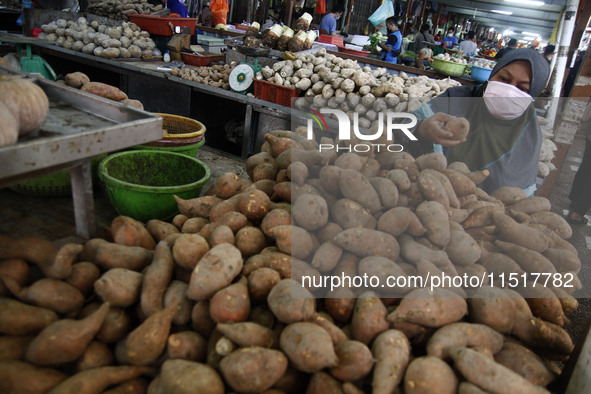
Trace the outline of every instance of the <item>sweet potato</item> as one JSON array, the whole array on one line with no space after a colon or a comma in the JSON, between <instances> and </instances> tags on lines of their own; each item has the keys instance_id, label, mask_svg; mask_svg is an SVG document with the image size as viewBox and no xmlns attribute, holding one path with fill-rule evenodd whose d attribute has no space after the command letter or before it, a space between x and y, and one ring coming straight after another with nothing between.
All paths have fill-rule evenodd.
<instances>
[{"instance_id":1,"label":"sweet potato","mask_svg":"<svg viewBox=\"0 0 591 394\"><path fill-rule=\"evenodd\" d=\"M164 362L161 369L160 384L164 393L169 393L188 394L192 393L215 394L222 394L225 392L224 383L216 371L211 367L207 365L187 360L173 359Z\"/></svg>"},{"instance_id":2,"label":"sweet potato","mask_svg":"<svg viewBox=\"0 0 591 394\"><path fill-rule=\"evenodd\" d=\"M164 240L171 234L176 234L180 232L179 228L174 224L166 222L161 220L156 219L152 219L146 222L146 228L154 240L157 242Z\"/></svg>"},{"instance_id":3,"label":"sweet potato","mask_svg":"<svg viewBox=\"0 0 591 394\"><path fill-rule=\"evenodd\" d=\"M102 240L96 242L93 246L89 246L90 241L85 244L85 250L83 254L88 252L87 248L93 248L94 250L86 260L93 262L103 269L119 268L123 268L136 271L140 271L148 265L152 258L152 252L142 247L136 246L130 246L122 245Z\"/></svg>"},{"instance_id":4,"label":"sweet potato","mask_svg":"<svg viewBox=\"0 0 591 394\"><path fill-rule=\"evenodd\" d=\"M454 361L454 366L458 369L465 379L490 392L533 393L548 393L544 388L531 383L521 376L477 351L464 347L452 347L449 352Z\"/></svg>"},{"instance_id":5,"label":"sweet potato","mask_svg":"<svg viewBox=\"0 0 591 394\"><path fill-rule=\"evenodd\" d=\"M287 357L280 351L257 347L248 347L232 352L221 360L220 365L220 371L226 382L235 390L239 392L262 392L273 386L283 375L287 369L288 363Z\"/></svg>"},{"instance_id":6,"label":"sweet potato","mask_svg":"<svg viewBox=\"0 0 591 394\"><path fill-rule=\"evenodd\" d=\"M80 244L70 243L62 246L58 251L53 264L51 267L40 267L46 276L58 279L64 279L70 276L72 271L72 265L78 261L78 258L84 247Z\"/></svg>"},{"instance_id":7,"label":"sweet potato","mask_svg":"<svg viewBox=\"0 0 591 394\"><path fill-rule=\"evenodd\" d=\"M147 392L148 386L148 381L143 378L134 378L136 379L129 380L113 387L113 388L106 390L101 394L143 394Z\"/></svg>"},{"instance_id":8,"label":"sweet potato","mask_svg":"<svg viewBox=\"0 0 591 394\"><path fill-rule=\"evenodd\" d=\"M546 321L562 326L568 321L564 314L561 303L552 290L539 281L534 286L534 283L530 281L524 286L516 289L526 300L531 310L533 315L541 318Z\"/></svg>"},{"instance_id":9,"label":"sweet potato","mask_svg":"<svg viewBox=\"0 0 591 394\"><path fill-rule=\"evenodd\" d=\"M125 338L118 342L115 348L115 354L117 361L121 364L128 364L140 366L149 365L156 361L161 355L165 349L173 318L176 312L177 304L175 303L153 314L144 321L126 336Z\"/></svg>"},{"instance_id":10,"label":"sweet potato","mask_svg":"<svg viewBox=\"0 0 591 394\"><path fill-rule=\"evenodd\" d=\"M250 299L248 295L247 279L243 276L239 281L224 288L215 293L210 300L209 307L210 316L216 323L237 322L246 320L250 313Z\"/></svg>"},{"instance_id":11,"label":"sweet potato","mask_svg":"<svg viewBox=\"0 0 591 394\"><path fill-rule=\"evenodd\" d=\"M339 363L330 369L330 373L339 380L346 382L352 382L363 378L371 372L374 363L373 356L370 349L366 345L361 342L353 340L348 340L335 345L335 350Z\"/></svg>"},{"instance_id":12,"label":"sweet potato","mask_svg":"<svg viewBox=\"0 0 591 394\"><path fill-rule=\"evenodd\" d=\"M282 332L280 338L280 347L295 367L304 372L313 373L328 367L334 367L339 363L329 334L322 328L316 324L304 322L298 322L288 325Z\"/></svg>"},{"instance_id":13,"label":"sweet potato","mask_svg":"<svg viewBox=\"0 0 591 394\"><path fill-rule=\"evenodd\" d=\"M226 225L231 228L234 233L244 227L248 224L248 219L242 214L238 212L231 211L226 213L221 216L214 222L204 227L210 226L210 230L212 231L218 226L222 225ZM204 235L203 230L199 234Z\"/></svg>"},{"instance_id":14,"label":"sweet potato","mask_svg":"<svg viewBox=\"0 0 591 394\"><path fill-rule=\"evenodd\" d=\"M439 328L428 341L426 350L428 355L445 359L449 357L449 350L459 346L478 347L489 349L492 354L496 354L502 348L503 342L503 336L491 328L481 324L474 324L461 322L457 322Z\"/></svg>"},{"instance_id":15,"label":"sweet potato","mask_svg":"<svg viewBox=\"0 0 591 394\"><path fill-rule=\"evenodd\" d=\"M223 201L221 198L214 196L204 196L186 200L179 197L175 195L174 197L177 203L180 213L185 215L190 218L194 217L198 217L209 218L210 212L213 207Z\"/></svg>"},{"instance_id":16,"label":"sweet potato","mask_svg":"<svg viewBox=\"0 0 591 394\"><path fill-rule=\"evenodd\" d=\"M177 311L173 319L173 324L179 326L183 326L189 323L191 319L191 315L193 306L191 301L188 300L185 296L188 287L187 283L177 280L173 280L168 286L164 294L163 303L164 309L174 303L178 304Z\"/></svg>"},{"instance_id":17,"label":"sweet potato","mask_svg":"<svg viewBox=\"0 0 591 394\"><path fill-rule=\"evenodd\" d=\"M81 72L75 72L73 73L69 73L65 75L64 80L66 84L67 85L71 87L78 88L82 87L85 84L90 82L90 81L89 77L85 74Z\"/></svg>"},{"instance_id":18,"label":"sweet potato","mask_svg":"<svg viewBox=\"0 0 591 394\"><path fill-rule=\"evenodd\" d=\"M109 304L105 302L102 306L90 315L80 320L63 319L55 322L46 327L31 343L26 353L25 357L26 361L42 366L46 366L57 365L73 361L83 354L88 345L100 329L105 319L109 309Z\"/></svg>"},{"instance_id":19,"label":"sweet potato","mask_svg":"<svg viewBox=\"0 0 591 394\"><path fill-rule=\"evenodd\" d=\"M489 170L485 169L484 170L474 171L468 173L467 175L469 179L477 185L481 184L490 174Z\"/></svg>"},{"instance_id":20,"label":"sweet potato","mask_svg":"<svg viewBox=\"0 0 591 394\"><path fill-rule=\"evenodd\" d=\"M355 308L356 299L354 298L354 294L349 288L338 288L328 294L324 301L324 306L327 312L332 318L340 323L349 322Z\"/></svg>"},{"instance_id":21,"label":"sweet potato","mask_svg":"<svg viewBox=\"0 0 591 394\"><path fill-rule=\"evenodd\" d=\"M0 297L0 333L7 335L26 335L35 334L41 331L53 323L58 320L58 315L54 312L48 309L29 305L9 298Z\"/></svg>"},{"instance_id":22,"label":"sweet potato","mask_svg":"<svg viewBox=\"0 0 591 394\"><path fill-rule=\"evenodd\" d=\"M92 369L80 372L68 378L48 392L52 394L67 393L94 394L101 393L110 386L122 383L136 378L144 374L148 375L154 373L154 369L149 367L127 366L106 366Z\"/></svg>"},{"instance_id":23,"label":"sweet potato","mask_svg":"<svg viewBox=\"0 0 591 394\"><path fill-rule=\"evenodd\" d=\"M201 236L197 234L181 234L176 240L172 248L172 255L174 262L182 267L190 270L194 269L197 264L200 260L209 250L209 246L206 240Z\"/></svg>"},{"instance_id":24,"label":"sweet potato","mask_svg":"<svg viewBox=\"0 0 591 394\"><path fill-rule=\"evenodd\" d=\"M335 393L343 393L341 382L325 372L320 371L313 374L310 378L304 391L308 394Z\"/></svg>"},{"instance_id":25,"label":"sweet potato","mask_svg":"<svg viewBox=\"0 0 591 394\"><path fill-rule=\"evenodd\" d=\"M235 242L237 248L241 251L242 255L246 258L262 251L265 247L267 242L265 236L261 230L257 227L248 226L242 228L236 233Z\"/></svg>"},{"instance_id":26,"label":"sweet potato","mask_svg":"<svg viewBox=\"0 0 591 394\"><path fill-rule=\"evenodd\" d=\"M317 269L322 272L327 272L332 270L338 263L342 255L343 251L340 247L331 242L325 242L317 249L313 257L311 262L311 266Z\"/></svg>"},{"instance_id":27,"label":"sweet potato","mask_svg":"<svg viewBox=\"0 0 591 394\"><path fill-rule=\"evenodd\" d=\"M482 287L475 290L470 296L468 300L469 308L469 318L472 322L486 325L503 334L509 334L512 330L517 310L515 303L503 289L494 287Z\"/></svg>"},{"instance_id":28,"label":"sweet potato","mask_svg":"<svg viewBox=\"0 0 591 394\"><path fill-rule=\"evenodd\" d=\"M243 262L240 251L234 246L229 244L220 244L209 250L201 259L199 263L193 271L188 291L186 296L190 299L197 300L203 300L208 299L219 290L230 284L233 280L241 271L243 267Z\"/></svg>"},{"instance_id":29,"label":"sweet potato","mask_svg":"<svg viewBox=\"0 0 591 394\"><path fill-rule=\"evenodd\" d=\"M506 254L519 264L524 271L528 273L556 273L556 270L552 263L545 257L541 254L533 250L508 242L498 240L495 241L495 245L502 249Z\"/></svg>"},{"instance_id":30,"label":"sweet potato","mask_svg":"<svg viewBox=\"0 0 591 394\"><path fill-rule=\"evenodd\" d=\"M405 335L400 331L394 329L390 329L381 333L375 340L372 346L372 354L376 360L374 368L372 383L372 392L376 394L381 394L392 393L403 379L404 373L410 360L410 345Z\"/></svg>"},{"instance_id":31,"label":"sweet potato","mask_svg":"<svg viewBox=\"0 0 591 394\"><path fill-rule=\"evenodd\" d=\"M115 307L128 307L136 303L140 299L143 274L124 268L113 268L104 273L94 284L94 288L96 293L103 301L108 302Z\"/></svg>"},{"instance_id":32,"label":"sweet potato","mask_svg":"<svg viewBox=\"0 0 591 394\"><path fill-rule=\"evenodd\" d=\"M128 246L140 246L146 249L153 250L156 244L152 236L146 228L144 224L130 217L121 215L112 220L110 231L115 243Z\"/></svg>"},{"instance_id":33,"label":"sweet potato","mask_svg":"<svg viewBox=\"0 0 591 394\"><path fill-rule=\"evenodd\" d=\"M417 184L421 193L426 200L435 201L439 202L444 206L447 211L450 207L450 203L448 195L444 187L438 179L434 176L427 172L421 172L417 180Z\"/></svg>"},{"instance_id":34,"label":"sweet potato","mask_svg":"<svg viewBox=\"0 0 591 394\"><path fill-rule=\"evenodd\" d=\"M63 279L69 276L69 271L64 272L60 267L53 267L57 253L57 249L47 240L35 237L15 238L0 235L0 259L22 259L35 264L40 267L45 276L57 279Z\"/></svg>"},{"instance_id":35,"label":"sweet potato","mask_svg":"<svg viewBox=\"0 0 591 394\"><path fill-rule=\"evenodd\" d=\"M324 329L330 335L332 342L336 345L340 343L344 342L348 340L347 336L341 328L333 323L332 319L329 314L323 313L315 313L309 318L305 320L308 322L313 323L318 325Z\"/></svg>"},{"instance_id":36,"label":"sweet potato","mask_svg":"<svg viewBox=\"0 0 591 394\"><path fill-rule=\"evenodd\" d=\"M288 179L294 182L299 185L302 185L305 181L309 174L307 166L301 162L292 162L286 169Z\"/></svg>"},{"instance_id":37,"label":"sweet potato","mask_svg":"<svg viewBox=\"0 0 591 394\"><path fill-rule=\"evenodd\" d=\"M140 307L143 314L147 317L152 315L163 308L163 302L164 294L172 278L174 266L173 258L169 247L166 241L160 241L156 246L152 263L148 266L144 272L141 288L140 303Z\"/></svg>"},{"instance_id":38,"label":"sweet potato","mask_svg":"<svg viewBox=\"0 0 591 394\"><path fill-rule=\"evenodd\" d=\"M369 256L360 260L357 266L358 274L363 277L378 278L380 282L379 283L385 284L391 278L405 277L406 275L404 271L393 261L385 257L379 256ZM382 297L396 297L409 291L412 287L394 286L385 286L374 290Z\"/></svg>"},{"instance_id":39,"label":"sweet potato","mask_svg":"<svg viewBox=\"0 0 591 394\"><path fill-rule=\"evenodd\" d=\"M447 245L451 237L449 225L449 216L445 207L441 203L434 201L425 201L418 206L416 210L416 214L425 228L427 238L434 244L440 247Z\"/></svg>"},{"instance_id":40,"label":"sweet potato","mask_svg":"<svg viewBox=\"0 0 591 394\"><path fill-rule=\"evenodd\" d=\"M209 314L209 301L199 301L194 304L191 315L191 326L195 331L208 338L212 333L214 331L215 325Z\"/></svg>"},{"instance_id":41,"label":"sweet potato","mask_svg":"<svg viewBox=\"0 0 591 394\"><path fill-rule=\"evenodd\" d=\"M451 367L439 358L430 356L424 356L415 359L409 363L404 376L404 390L405 394L424 394L428 393L449 394L457 393L458 380Z\"/></svg>"},{"instance_id":42,"label":"sweet potato","mask_svg":"<svg viewBox=\"0 0 591 394\"><path fill-rule=\"evenodd\" d=\"M211 233L208 239L209 246L213 247L220 244L227 243L234 245L236 244L236 240L234 234L232 230L229 226L225 225L220 225L215 228Z\"/></svg>"},{"instance_id":43,"label":"sweet potato","mask_svg":"<svg viewBox=\"0 0 591 394\"><path fill-rule=\"evenodd\" d=\"M467 265L472 264L479 260L481 256L481 249L477 242L467 233L463 230L452 230L450 234L450 240L446 247L446 251L451 261L455 264L464 266Z\"/></svg>"},{"instance_id":44,"label":"sweet potato","mask_svg":"<svg viewBox=\"0 0 591 394\"><path fill-rule=\"evenodd\" d=\"M270 329L254 322L237 322L228 324L224 323L218 323L216 329L226 336L233 342L242 347L261 347L270 348L275 342L274 334Z\"/></svg>"},{"instance_id":45,"label":"sweet potato","mask_svg":"<svg viewBox=\"0 0 591 394\"><path fill-rule=\"evenodd\" d=\"M209 220L205 218L201 217L195 217L193 218L189 218L184 222L182 227L181 230L182 233L187 233L191 234L195 233L199 233L204 226L209 223Z\"/></svg>"},{"instance_id":46,"label":"sweet potato","mask_svg":"<svg viewBox=\"0 0 591 394\"><path fill-rule=\"evenodd\" d=\"M251 300L255 303L263 303L265 302L270 291L281 279L280 273L270 268L262 267L251 272L248 276L248 289Z\"/></svg>"},{"instance_id":47,"label":"sweet potato","mask_svg":"<svg viewBox=\"0 0 591 394\"><path fill-rule=\"evenodd\" d=\"M491 193L491 196L500 200L503 204L508 205L514 204L518 201L527 197L526 193L522 188L516 187L503 186L497 189Z\"/></svg>"},{"instance_id":48,"label":"sweet potato","mask_svg":"<svg viewBox=\"0 0 591 394\"><path fill-rule=\"evenodd\" d=\"M281 279L290 278L291 276L291 257L287 254L276 252L271 252L269 253L265 253L252 256L245 262L243 272L242 270L243 275L248 276L255 270L263 267L270 268L276 271L280 274Z\"/></svg>"},{"instance_id":49,"label":"sweet potato","mask_svg":"<svg viewBox=\"0 0 591 394\"><path fill-rule=\"evenodd\" d=\"M530 350L523 346L516 343L506 342L500 352L496 354L494 358L496 362L508 368L522 376L533 384L545 387L556 378L555 376L540 357Z\"/></svg>"},{"instance_id":50,"label":"sweet potato","mask_svg":"<svg viewBox=\"0 0 591 394\"><path fill-rule=\"evenodd\" d=\"M325 225L328 221L329 212L327 203L322 196L310 194L303 194L293 203L291 215L297 225L309 231L313 231Z\"/></svg>"},{"instance_id":51,"label":"sweet potato","mask_svg":"<svg viewBox=\"0 0 591 394\"><path fill-rule=\"evenodd\" d=\"M278 226L271 229L270 232L271 237L275 238L278 247L280 251L291 255L296 258L301 259L305 258L311 254L314 250L314 242L308 231L300 227L293 225L287 226Z\"/></svg>"},{"instance_id":52,"label":"sweet potato","mask_svg":"<svg viewBox=\"0 0 591 394\"><path fill-rule=\"evenodd\" d=\"M265 192L258 190L252 190L252 191L241 193L241 197L238 204L241 213L245 215L250 220L257 221L263 219L270 209L270 201L269 197Z\"/></svg>"},{"instance_id":53,"label":"sweet potato","mask_svg":"<svg viewBox=\"0 0 591 394\"><path fill-rule=\"evenodd\" d=\"M550 211L551 207L551 203L547 198L543 197L536 196L532 196L521 199L514 203L508 206L508 208L514 210L522 212L528 214L532 214L537 212Z\"/></svg>"},{"instance_id":54,"label":"sweet potato","mask_svg":"<svg viewBox=\"0 0 591 394\"><path fill-rule=\"evenodd\" d=\"M254 183L263 180L273 180L277 179L278 173L280 170L275 163L262 163L258 165L253 169L252 179Z\"/></svg>"},{"instance_id":55,"label":"sweet potato","mask_svg":"<svg viewBox=\"0 0 591 394\"><path fill-rule=\"evenodd\" d=\"M113 86L104 83L98 82L88 82L83 85L80 89L85 92L116 101L120 101L129 98L124 92L117 88Z\"/></svg>"},{"instance_id":56,"label":"sweet potato","mask_svg":"<svg viewBox=\"0 0 591 394\"><path fill-rule=\"evenodd\" d=\"M191 361L202 362L206 360L207 346L207 340L199 334L193 331L182 331L170 335L167 340L166 351L166 356L170 359L183 359Z\"/></svg>"},{"instance_id":57,"label":"sweet potato","mask_svg":"<svg viewBox=\"0 0 591 394\"><path fill-rule=\"evenodd\" d=\"M114 357L112 351L106 344L98 341L92 341L88 346L84 352L76 362L76 368L78 372L90 369L113 365Z\"/></svg>"},{"instance_id":58,"label":"sweet potato","mask_svg":"<svg viewBox=\"0 0 591 394\"><path fill-rule=\"evenodd\" d=\"M10 259L8 260L0 261L0 295L8 295L9 293L8 289L4 285L2 279L4 277L8 277L13 279L21 286L27 285L29 278L29 267L25 260L21 259Z\"/></svg>"},{"instance_id":59,"label":"sweet potato","mask_svg":"<svg viewBox=\"0 0 591 394\"><path fill-rule=\"evenodd\" d=\"M420 260L425 259L438 266L442 265L451 264L448 255L444 251L431 249L414 240L412 237L405 234L399 237L402 257L408 261L415 264Z\"/></svg>"},{"instance_id":60,"label":"sweet potato","mask_svg":"<svg viewBox=\"0 0 591 394\"><path fill-rule=\"evenodd\" d=\"M284 323L291 323L303 321L311 317L315 312L315 300L311 293L300 285L299 283L291 279L284 279L277 284L270 292L268 296L268 305L271 310L278 320Z\"/></svg>"},{"instance_id":61,"label":"sweet potato","mask_svg":"<svg viewBox=\"0 0 591 394\"><path fill-rule=\"evenodd\" d=\"M572 235L572 228L565 219L561 216L553 212L545 211L537 212L530 215L530 223L542 224L559 235L562 239L569 239Z\"/></svg>"},{"instance_id":62,"label":"sweet potato","mask_svg":"<svg viewBox=\"0 0 591 394\"><path fill-rule=\"evenodd\" d=\"M389 325L386 319L387 312L386 308L376 293L372 291L365 291L357 298L351 321L351 338L366 344L368 344L380 334L388 329Z\"/></svg>"},{"instance_id":63,"label":"sweet potato","mask_svg":"<svg viewBox=\"0 0 591 394\"><path fill-rule=\"evenodd\" d=\"M392 324L396 324L402 322L408 322L418 324L429 327L439 327L461 320L468 312L468 308L465 300L452 291L440 288L433 291L426 289L417 289L410 292L403 298L398 307L387 316L387 320Z\"/></svg>"},{"instance_id":64,"label":"sweet potato","mask_svg":"<svg viewBox=\"0 0 591 394\"><path fill-rule=\"evenodd\" d=\"M400 252L400 248L396 239L391 235L387 233L375 230L362 228L346 229L335 236L333 242L342 248L360 257L375 255L389 258L395 261Z\"/></svg>"},{"instance_id":65,"label":"sweet potato","mask_svg":"<svg viewBox=\"0 0 591 394\"><path fill-rule=\"evenodd\" d=\"M222 199L227 199L233 196L239 192L241 188L241 183L239 178L237 174L231 172L227 172L220 175L217 179L214 184L214 190L216 196Z\"/></svg>"},{"instance_id":66,"label":"sweet potato","mask_svg":"<svg viewBox=\"0 0 591 394\"><path fill-rule=\"evenodd\" d=\"M100 277L100 271L98 267L94 264L90 262L78 262L80 263L73 264L70 276L63 281L71 285L77 289L81 294L85 296L92 290L94 286L94 282Z\"/></svg>"},{"instance_id":67,"label":"sweet potato","mask_svg":"<svg viewBox=\"0 0 591 394\"><path fill-rule=\"evenodd\" d=\"M0 362L8 360L23 360L27 349L34 336L9 336L3 335L5 336L0 336Z\"/></svg>"},{"instance_id":68,"label":"sweet potato","mask_svg":"<svg viewBox=\"0 0 591 394\"><path fill-rule=\"evenodd\" d=\"M331 217L335 224L336 224L343 229L358 227L362 227L370 229L375 229L376 225L376 220L367 209L360 204L350 199L340 199L331 205L330 212L331 210Z\"/></svg>"},{"instance_id":69,"label":"sweet potato","mask_svg":"<svg viewBox=\"0 0 591 394\"><path fill-rule=\"evenodd\" d=\"M96 339L97 339L104 343L112 343L118 341L126 335L130 329L132 325L131 319L124 309L114 307L110 307L102 326L96 335ZM101 304L97 303L93 303L85 306L80 315L80 319L90 315L100 308Z\"/></svg>"},{"instance_id":70,"label":"sweet potato","mask_svg":"<svg viewBox=\"0 0 591 394\"><path fill-rule=\"evenodd\" d=\"M515 319L512 331L512 335L520 340L525 344L537 348L543 349L548 352L560 355L569 355L575 347L568 333L559 326L535 317L522 313L517 313Z\"/></svg>"},{"instance_id":71,"label":"sweet potato","mask_svg":"<svg viewBox=\"0 0 591 394\"><path fill-rule=\"evenodd\" d=\"M470 123L466 118L462 117L454 117L445 124L445 129L453 134L452 139L462 141L466 138L469 132L470 128Z\"/></svg>"},{"instance_id":72,"label":"sweet potato","mask_svg":"<svg viewBox=\"0 0 591 394\"><path fill-rule=\"evenodd\" d=\"M252 178L253 171L256 166L262 163L272 163L275 161L273 157L270 153L264 152L260 152L256 154L249 157L246 161L246 171L248 175Z\"/></svg>"},{"instance_id":73,"label":"sweet potato","mask_svg":"<svg viewBox=\"0 0 591 394\"><path fill-rule=\"evenodd\" d=\"M476 185L469 176L462 173L458 171L451 169L444 169L440 171L448 177L457 197L461 197L469 195L475 193Z\"/></svg>"},{"instance_id":74,"label":"sweet potato","mask_svg":"<svg viewBox=\"0 0 591 394\"><path fill-rule=\"evenodd\" d=\"M4 283L8 289L12 292L15 297L24 302L48 309L60 314L68 314L78 312L81 308L84 302L84 297L76 288L62 281L50 278L43 278L35 282L29 287L22 288L17 281L9 277L4 277Z\"/></svg>"},{"instance_id":75,"label":"sweet potato","mask_svg":"<svg viewBox=\"0 0 591 394\"><path fill-rule=\"evenodd\" d=\"M7 393L20 393L27 394L46 393L68 378L68 375L55 369L38 367L23 361L13 360L7 361L0 361L0 392Z\"/></svg>"},{"instance_id":76,"label":"sweet potato","mask_svg":"<svg viewBox=\"0 0 591 394\"><path fill-rule=\"evenodd\" d=\"M343 196L359 203L374 213L381 209L381 204L379 196L376 191L367 178L364 177L360 172L353 169L344 169L340 171L339 182L339 187Z\"/></svg>"},{"instance_id":77,"label":"sweet potato","mask_svg":"<svg viewBox=\"0 0 591 394\"><path fill-rule=\"evenodd\" d=\"M539 231L526 225L517 222L507 215L497 211L492 213L493 222L500 233L502 239L535 251L541 253L548 248L548 242L546 237Z\"/></svg>"}]
</instances>

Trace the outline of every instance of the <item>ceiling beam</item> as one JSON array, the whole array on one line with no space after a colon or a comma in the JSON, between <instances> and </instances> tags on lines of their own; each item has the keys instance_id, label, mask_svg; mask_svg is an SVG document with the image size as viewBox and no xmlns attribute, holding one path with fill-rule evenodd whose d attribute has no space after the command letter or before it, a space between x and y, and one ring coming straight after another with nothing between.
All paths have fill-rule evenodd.
<instances>
[{"instance_id":1,"label":"ceiling beam","mask_svg":"<svg viewBox=\"0 0 591 394\"><path fill-rule=\"evenodd\" d=\"M473 9L490 11L495 10L504 10L513 12L513 16L519 16L536 19L545 20L552 20L556 21L560 12L564 7L560 5L547 5L540 7L535 7L529 8L513 3L504 2L500 1L492 3L477 1L447 0L441 0L440 3L453 6L469 9Z\"/></svg>"}]
</instances>

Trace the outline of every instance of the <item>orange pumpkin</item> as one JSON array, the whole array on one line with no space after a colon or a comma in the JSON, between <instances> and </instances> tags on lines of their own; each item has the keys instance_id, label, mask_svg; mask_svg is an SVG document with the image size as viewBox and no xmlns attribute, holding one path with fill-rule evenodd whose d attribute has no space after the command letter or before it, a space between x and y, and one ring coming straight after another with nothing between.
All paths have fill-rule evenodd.
<instances>
[{"instance_id":1,"label":"orange pumpkin","mask_svg":"<svg viewBox=\"0 0 591 394\"><path fill-rule=\"evenodd\" d=\"M18 136L18 124L16 120L7 106L0 102L0 146L10 145L16 143Z\"/></svg>"},{"instance_id":2,"label":"orange pumpkin","mask_svg":"<svg viewBox=\"0 0 591 394\"><path fill-rule=\"evenodd\" d=\"M10 111L18 123L18 128L20 136L31 132L38 128L45 119L49 109L49 101L44 91L37 85L29 80L18 77L6 76L0 76L0 100Z\"/></svg>"}]
</instances>

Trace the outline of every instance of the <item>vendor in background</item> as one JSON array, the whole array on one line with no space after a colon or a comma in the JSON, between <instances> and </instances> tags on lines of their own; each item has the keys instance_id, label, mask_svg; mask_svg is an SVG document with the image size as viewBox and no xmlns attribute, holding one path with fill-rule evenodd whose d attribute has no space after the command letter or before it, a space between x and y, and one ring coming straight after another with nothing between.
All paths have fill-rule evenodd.
<instances>
[{"instance_id":1,"label":"vendor in background","mask_svg":"<svg viewBox=\"0 0 591 394\"><path fill-rule=\"evenodd\" d=\"M437 42L441 42L441 36L443 33L440 29L434 36L434 40Z\"/></svg>"},{"instance_id":2,"label":"vendor in background","mask_svg":"<svg viewBox=\"0 0 591 394\"><path fill-rule=\"evenodd\" d=\"M443 48L448 49L452 49L454 45L458 45L458 40L456 36L455 35L455 29L454 27L450 27L447 32L447 36L443 38L442 43Z\"/></svg>"},{"instance_id":3,"label":"vendor in background","mask_svg":"<svg viewBox=\"0 0 591 394\"><path fill-rule=\"evenodd\" d=\"M474 42L475 36L475 35L474 31L469 31L465 40L459 43L459 50L463 52L465 55L472 56L476 55L477 47L478 47L475 41Z\"/></svg>"},{"instance_id":4,"label":"vendor in background","mask_svg":"<svg viewBox=\"0 0 591 394\"><path fill-rule=\"evenodd\" d=\"M174 13L179 15L181 17L186 18L190 17L187 9L185 5L185 0L167 0L166 3L166 7L170 10L171 14Z\"/></svg>"},{"instance_id":5,"label":"vendor in background","mask_svg":"<svg viewBox=\"0 0 591 394\"><path fill-rule=\"evenodd\" d=\"M392 63L397 64L397 57L400 56L403 38L401 32L399 31L398 24L395 17L390 17L386 19L386 25L388 33L388 37L385 43L379 42L378 45L382 50L382 55L381 60Z\"/></svg>"},{"instance_id":6,"label":"vendor in background","mask_svg":"<svg viewBox=\"0 0 591 394\"><path fill-rule=\"evenodd\" d=\"M479 186L489 194L501 186L520 187L529 195L533 195L536 185L541 144L543 138L532 99L538 96L545 85L549 74L549 65L541 54L532 49L515 49L506 54L494 67L487 83L480 85L465 85L451 88L422 106L415 113L420 122L415 133L419 140L414 142L406 141L402 135L400 142L415 157L428 152L438 151L446 155L448 162L463 161L471 171L487 170L491 173ZM469 132L463 140L458 140L443 126L455 116L466 118L470 124ZM473 100L479 96L482 100Z\"/></svg>"},{"instance_id":7,"label":"vendor in background","mask_svg":"<svg viewBox=\"0 0 591 394\"><path fill-rule=\"evenodd\" d=\"M511 38L508 42L507 46L499 50L495 56L496 61L497 60L501 58L510 51L516 49L517 45L517 41L515 38Z\"/></svg>"},{"instance_id":8,"label":"vendor in background","mask_svg":"<svg viewBox=\"0 0 591 394\"><path fill-rule=\"evenodd\" d=\"M202 24L207 27L213 27L213 23L212 12L209 7L210 7L210 5L209 1L205 1L207 2L204 2L200 17L201 23Z\"/></svg>"},{"instance_id":9,"label":"vendor in background","mask_svg":"<svg viewBox=\"0 0 591 394\"><path fill-rule=\"evenodd\" d=\"M415 67L422 70L431 63L429 63L429 62L432 55L432 50L429 48L422 48L415 59Z\"/></svg>"},{"instance_id":10,"label":"vendor in background","mask_svg":"<svg viewBox=\"0 0 591 394\"><path fill-rule=\"evenodd\" d=\"M435 44L434 36L430 32L430 26L427 24L422 24L421 28L419 33L415 35L414 50L415 53L420 53L421 49L426 48L426 43L430 43Z\"/></svg>"},{"instance_id":11,"label":"vendor in background","mask_svg":"<svg viewBox=\"0 0 591 394\"><path fill-rule=\"evenodd\" d=\"M335 35L339 33L337 30L337 20L340 19L344 12L345 11L343 6L339 4L335 4L332 9L331 12L326 14L322 19L320 24L319 29L320 34L329 35Z\"/></svg>"}]
</instances>

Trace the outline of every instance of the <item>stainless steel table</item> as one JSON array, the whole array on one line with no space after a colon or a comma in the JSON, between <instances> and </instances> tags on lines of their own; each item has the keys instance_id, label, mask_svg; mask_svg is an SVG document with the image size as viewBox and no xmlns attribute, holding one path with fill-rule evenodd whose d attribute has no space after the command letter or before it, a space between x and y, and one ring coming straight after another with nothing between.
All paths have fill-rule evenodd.
<instances>
[{"instance_id":1,"label":"stainless steel table","mask_svg":"<svg viewBox=\"0 0 591 394\"><path fill-rule=\"evenodd\" d=\"M75 89L28 74L17 72L5 67L0 66L0 74L9 75L29 79L40 86L48 96L50 105L48 116L38 130L21 137L15 145L0 147L0 187L30 178L68 168L71 170L71 183L77 234L86 239L91 238L95 231L94 205L90 159L101 154L160 139L162 135L162 117Z\"/></svg>"}]
</instances>

